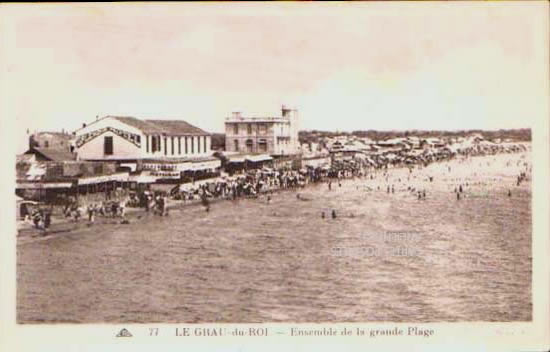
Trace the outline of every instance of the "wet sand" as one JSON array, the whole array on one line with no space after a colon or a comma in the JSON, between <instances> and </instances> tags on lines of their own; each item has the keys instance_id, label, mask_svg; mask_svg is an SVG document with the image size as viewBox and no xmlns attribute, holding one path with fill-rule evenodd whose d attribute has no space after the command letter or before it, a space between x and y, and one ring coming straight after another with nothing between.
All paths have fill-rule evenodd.
<instances>
[{"instance_id":1,"label":"wet sand","mask_svg":"<svg viewBox=\"0 0 550 352\"><path fill-rule=\"evenodd\" d=\"M530 153L481 157L434 164L420 170L416 168L407 182L408 169L390 169L388 181L379 171L375 179L344 180L340 188L335 181L330 192L326 184L313 185L298 191L304 200L297 199L294 190L274 194L269 205L264 198L214 202L209 213L197 205L173 209L168 217L132 213L128 226L107 218L93 225L59 224L55 234L34 237L33 231L22 232L18 237L17 258L17 315L19 323L60 322L90 323L165 322L350 322L389 321L426 322L449 321L529 321L532 316L531 291L531 185L529 180L516 187L516 175L525 167L516 165L517 161L530 163ZM420 200L406 188L426 189L426 198ZM467 182L461 199L457 201L454 188ZM387 184L394 184L395 193L387 193ZM332 220L330 213L334 208L338 217Z\"/></svg>"}]
</instances>

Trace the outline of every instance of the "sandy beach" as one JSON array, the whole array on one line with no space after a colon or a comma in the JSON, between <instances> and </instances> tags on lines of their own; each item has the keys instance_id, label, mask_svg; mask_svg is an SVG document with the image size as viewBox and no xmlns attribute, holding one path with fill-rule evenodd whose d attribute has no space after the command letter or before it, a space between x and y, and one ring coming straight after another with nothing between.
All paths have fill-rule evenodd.
<instances>
[{"instance_id":1,"label":"sandy beach","mask_svg":"<svg viewBox=\"0 0 550 352\"><path fill-rule=\"evenodd\" d=\"M208 214L200 205L173 206L168 217L159 217L140 211L129 213L129 225L114 219L100 219L90 227L86 222L54 224L48 237L39 235L36 230L21 230L18 237L17 268L18 272L17 311L19 323L54 322L92 323L97 322L241 322L468 321L527 321L531 319L531 176L517 187L516 176L531 166L530 152L451 160L415 169L399 168L379 171L371 178L343 180L340 187L335 181L330 192L326 184L311 185L302 190L277 192L269 205L264 198L214 202ZM458 201L455 191L461 184L464 189ZM419 190L427 195L418 199ZM394 192L386 192L393 184Z\"/></svg>"}]
</instances>

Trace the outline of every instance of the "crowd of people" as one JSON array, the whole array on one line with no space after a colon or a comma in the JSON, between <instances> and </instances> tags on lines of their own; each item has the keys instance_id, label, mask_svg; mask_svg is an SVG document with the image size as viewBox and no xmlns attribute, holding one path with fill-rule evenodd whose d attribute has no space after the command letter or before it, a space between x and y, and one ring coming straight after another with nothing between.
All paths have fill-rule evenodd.
<instances>
[{"instance_id":1,"label":"crowd of people","mask_svg":"<svg viewBox=\"0 0 550 352\"><path fill-rule=\"evenodd\" d=\"M374 177L380 169L387 179L388 167L407 167L410 173L415 165L426 166L430 163L447 160L457 157L463 157L518 152L527 150L523 144L502 146L488 145L476 145L469 148L445 148L425 150L413 157L410 152L405 150L391 158L386 155L372 155L368 157L357 157L332 160L331 164L315 167L307 166L299 170L293 170L287 167L276 170L271 168L255 169L233 176L221 176L211 181L206 180L178 185L168 192L147 190L139 192L119 189L112 192L107 196L99 194L84 199L69 198L63 210L64 216L76 222L85 217L92 224L98 216L124 219L128 207L141 208L156 215L163 216L168 215L168 205L171 200L187 202L200 201L207 211L210 211L210 200L249 198L257 197L261 194L267 194L267 202L271 200L270 194L276 191L302 188L310 184L326 182L330 191L335 181L341 187L341 179ZM52 210L38 209L30 215L36 227L46 229L50 226ZM426 198L426 191L409 186L406 190L412 192L420 199ZM394 185L387 185L386 193L395 193ZM525 174L520 174L517 179L518 186L525 179ZM458 200L462 191L462 186L455 190Z\"/></svg>"}]
</instances>

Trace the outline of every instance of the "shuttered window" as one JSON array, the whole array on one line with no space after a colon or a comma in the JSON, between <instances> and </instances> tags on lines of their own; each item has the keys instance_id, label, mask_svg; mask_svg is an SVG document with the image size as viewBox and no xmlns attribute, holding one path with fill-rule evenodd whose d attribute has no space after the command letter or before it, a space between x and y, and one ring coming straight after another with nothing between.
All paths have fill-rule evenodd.
<instances>
[{"instance_id":1,"label":"shuttered window","mask_svg":"<svg viewBox=\"0 0 550 352\"><path fill-rule=\"evenodd\" d=\"M104 138L104 154L107 155L113 155L113 137L111 136L107 136L105 137Z\"/></svg>"}]
</instances>

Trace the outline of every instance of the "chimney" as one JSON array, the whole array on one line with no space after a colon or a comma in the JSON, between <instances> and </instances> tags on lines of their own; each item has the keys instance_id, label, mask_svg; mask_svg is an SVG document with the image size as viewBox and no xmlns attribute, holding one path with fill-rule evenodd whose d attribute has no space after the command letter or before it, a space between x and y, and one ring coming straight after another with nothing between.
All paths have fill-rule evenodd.
<instances>
[{"instance_id":1,"label":"chimney","mask_svg":"<svg viewBox=\"0 0 550 352\"><path fill-rule=\"evenodd\" d=\"M86 123L83 123L82 126L82 128L85 128L86 127Z\"/></svg>"},{"instance_id":2,"label":"chimney","mask_svg":"<svg viewBox=\"0 0 550 352\"><path fill-rule=\"evenodd\" d=\"M232 115L233 118L241 118L241 112L233 112Z\"/></svg>"},{"instance_id":3,"label":"chimney","mask_svg":"<svg viewBox=\"0 0 550 352\"><path fill-rule=\"evenodd\" d=\"M284 105L283 104L281 108L282 112L282 117L285 118L290 118L290 115L291 109L288 108Z\"/></svg>"},{"instance_id":4,"label":"chimney","mask_svg":"<svg viewBox=\"0 0 550 352\"><path fill-rule=\"evenodd\" d=\"M99 115L96 115L96 122L99 118Z\"/></svg>"}]
</instances>

